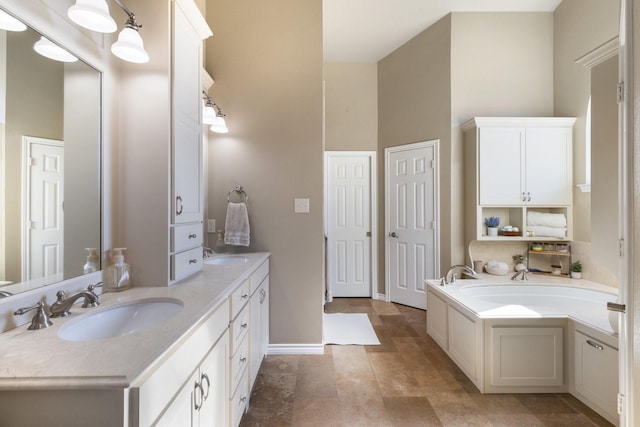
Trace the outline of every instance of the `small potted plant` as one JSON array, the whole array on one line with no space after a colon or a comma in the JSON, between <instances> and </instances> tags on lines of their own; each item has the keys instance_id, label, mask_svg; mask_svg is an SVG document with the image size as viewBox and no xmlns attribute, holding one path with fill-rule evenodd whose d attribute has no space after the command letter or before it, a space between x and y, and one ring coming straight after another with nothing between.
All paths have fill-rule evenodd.
<instances>
[{"instance_id":1,"label":"small potted plant","mask_svg":"<svg viewBox=\"0 0 640 427\"><path fill-rule=\"evenodd\" d=\"M572 278L576 279L580 279L583 267L580 261L578 260L574 262L573 262L570 267L570 274Z\"/></svg>"},{"instance_id":2,"label":"small potted plant","mask_svg":"<svg viewBox=\"0 0 640 427\"><path fill-rule=\"evenodd\" d=\"M497 236L498 234L498 227L500 222L500 218L496 216L489 216L491 217L485 218L484 223L487 228L487 235L490 236Z\"/></svg>"}]
</instances>

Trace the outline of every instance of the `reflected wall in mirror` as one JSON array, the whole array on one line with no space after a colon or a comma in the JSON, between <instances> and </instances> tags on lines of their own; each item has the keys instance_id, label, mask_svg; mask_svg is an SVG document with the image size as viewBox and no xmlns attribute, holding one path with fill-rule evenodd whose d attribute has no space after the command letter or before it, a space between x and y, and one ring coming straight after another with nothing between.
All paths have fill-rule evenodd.
<instances>
[{"instance_id":1,"label":"reflected wall in mirror","mask_svg":"<svg viewBox=\"0 0 640 427\"><path fill-rule=\"evenodd\" d=\"M64 280L84 274L88 253L84 248L96 248L95 269L100 270L101 227L101 74L84 62L59 62L40 55L32 47L42 36L32 29L19 32L0 30L0 296L6 296Z\"/></svg>"}]
</instances>

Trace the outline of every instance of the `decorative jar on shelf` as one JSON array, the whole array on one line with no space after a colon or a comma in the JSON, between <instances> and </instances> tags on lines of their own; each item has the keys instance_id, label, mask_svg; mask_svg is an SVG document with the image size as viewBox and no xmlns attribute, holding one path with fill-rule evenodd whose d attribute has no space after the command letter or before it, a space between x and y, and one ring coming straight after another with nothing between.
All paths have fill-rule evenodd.
<instances>
[{"instance_id":1,"label":"decorative jar on shelf","mask_svg":"<svg viewBox=\"0 0 640 427\"><path fill-rule=\"evenodd\" d=\"M490 237L497 236L498 234L498 228L496 227L487 227L488 236L492 236Z\"/></svg>"}]
</instances>

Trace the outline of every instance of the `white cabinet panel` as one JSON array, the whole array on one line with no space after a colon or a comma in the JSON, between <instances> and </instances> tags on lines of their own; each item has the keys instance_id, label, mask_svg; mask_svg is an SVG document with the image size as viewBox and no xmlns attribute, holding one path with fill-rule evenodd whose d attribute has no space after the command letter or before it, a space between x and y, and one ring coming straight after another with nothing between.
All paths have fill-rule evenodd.
<instances>
[{"instance_id":1,"label":"white cabinet panel","mask_svg":"<svg viewBox=\"0 0 640 427\"><path fill-rule=\"evenodd\" d=\"M478 357L477 350L478 337L477 334L476 322L451 306L449 306L448 314L449 330L449 355L470 378L474 379L478 376L476 361Z\"/></svg>"},{"instance_id":2,"label":"white cabinet panel","mask_svg":"<svg viewBox=\"0 0 640 427\"><path fill-rule=\"evenodd\" d=\"M172 252L178 252L196 247L200 247L203 242L203 229L201 223L196 223L194 224L189 224L181 226L175 226L171 228L172 238Z\"/></svg>"},{"instance_id":3,"label":"white cabinet panel","mask_svg":"<svg viewBox=\"0 0 640 427\"><path fill-rule=\"evenodd\" d=\"M560 386L564 385L563 362L563 327L493 327L490 331L490 381L493 386Z\"/></svg>"},{"instance_id":4,"label":"white cabinet panel","mask_svg":"<svg viewBox=\"0 0 640 427\"><path fill-rule=\"evenodd\" d=\"M527 201L528 205L547 206L570 205L572 201L572 170L571 155L572 145L570 129L559 127L548 128L538 127L526 129L526 183Z\"/></svg>"},{"instance_id":5,"label":"white cabinet panel","mask_svg":"<svg viewBox=\"0 0 640 427\"><path fill-rule=\"evenodd\" d=\"M250 317L251 321L250 328L250 384L252 388L262 361L266 353L269 339L269 276L266 276L260 286L251 297L250 306Z\"/></svg>"},{"instance_id":6,"label":"white cabinet panel","mask_svg":"<svg viewBox=\"0 0 640 427\"><path fill-rule=\"evenodd\" d=\"M479 128L480 133L478 154L479 192L479 205L519 205L523 204L522 195L525 185L524 162L525 158L524 143L524 128L498 127Z\"/></svg>"},{"instance_id":7,"label":"white cabinet panel","mask_svg":"<svg viewBox=\"0 0 640 427\"><path fill-rule=\"evenodd\" d=\"M427 333L447 352L449 348L448 337L448 303L442 299L437 295L432 292L428 292L427 303Z\"/></svg>"}]
</instances>

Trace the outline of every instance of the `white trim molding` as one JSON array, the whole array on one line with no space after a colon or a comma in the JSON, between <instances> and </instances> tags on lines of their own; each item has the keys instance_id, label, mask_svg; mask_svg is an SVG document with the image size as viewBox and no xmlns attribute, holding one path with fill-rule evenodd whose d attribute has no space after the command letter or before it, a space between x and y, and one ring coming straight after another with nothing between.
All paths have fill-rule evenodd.
<instances>
[{"instance_id":1,"label":"white trim molding","mask_svg":"<svg viewBox=\"0 0 640 427\"><path fill-rule=\"evenodd\" d=\"M582 65L590 69L618 54L620 46L619 36L616 36L579 58L575 60L576 64Z\"/></svg>"},{"instance_id":2,"label":"white trim molding","mask_svg":"<svg viewBox=\"0 0 640 427\"><path fill-rule=\"evenodd\" d=\"M267 351L267 355L320 355L324 354L324 344L269 344Z\"/></svg>"}]
</instances>

